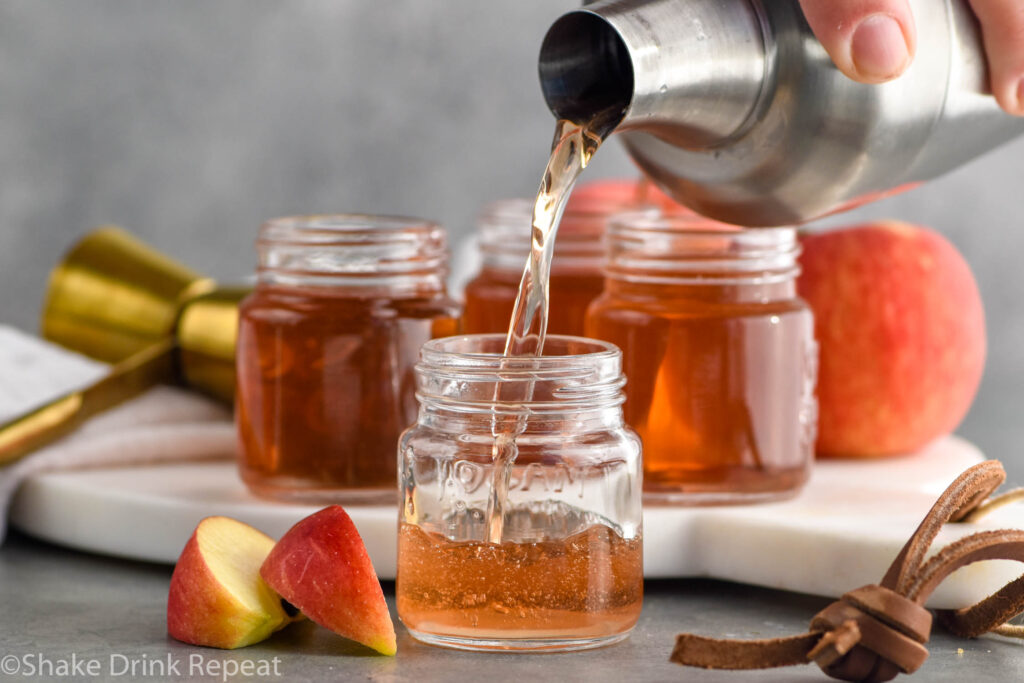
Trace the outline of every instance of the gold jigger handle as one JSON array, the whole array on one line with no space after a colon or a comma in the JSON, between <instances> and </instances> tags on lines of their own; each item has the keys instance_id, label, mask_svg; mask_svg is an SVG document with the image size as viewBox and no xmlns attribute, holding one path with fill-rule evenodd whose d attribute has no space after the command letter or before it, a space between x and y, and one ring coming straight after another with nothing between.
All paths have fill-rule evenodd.
<instances>
[{"instance_id":1,"label":"gold jigger handle","mask_svg":"<svg viewBox=\"0 0 1024 683\"><path fill-rule=\"evenodd\" d=\"M87 419L127 400L158 384L173 382L175 378L176 343L171 338L156 343L132 355L115 365L107 376L90 386L57 399L39 408L0 425L0 466L4 466L74 430Z\"/></svg>"}]
</instances>

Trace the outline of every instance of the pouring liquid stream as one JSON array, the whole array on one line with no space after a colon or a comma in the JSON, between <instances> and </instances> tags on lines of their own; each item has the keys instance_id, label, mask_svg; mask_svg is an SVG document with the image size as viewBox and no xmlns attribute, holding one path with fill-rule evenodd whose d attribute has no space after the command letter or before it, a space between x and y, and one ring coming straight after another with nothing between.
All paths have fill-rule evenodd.
<instances>
[{"instance_id":1,"label":"pouring liquid stream","mask_svg":"<svg viewBox=\"0 0 1024 683\"><path fill-rule=\"evenodd\" d=\"M596 117L583 124L564 119L558 120L551 152L536 199L532 217L530 254L524 270L510 323L504 351L505 359L542 356L548 321L550 269L558 226L571 191L577 179L614 126L606 124L607 117ZM492 419L494 442L492 447L493 471L487 510L487 541L501 544L512 468L518 454L516 439L526 428L527 413L500 414L495 412ZM511 382L507 384L499 383L495 390L495 403L524 403L530 400L533 392L532 382Z\"/></svg>"}]
</instances>

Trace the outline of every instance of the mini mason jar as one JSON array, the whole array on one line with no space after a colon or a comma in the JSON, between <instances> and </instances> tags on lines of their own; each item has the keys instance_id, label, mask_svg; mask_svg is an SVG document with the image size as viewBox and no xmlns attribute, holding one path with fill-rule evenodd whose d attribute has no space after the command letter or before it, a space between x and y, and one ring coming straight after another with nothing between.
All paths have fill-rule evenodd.
<instances>
[{"instance_id":1,"label":"mini mason jar","mask_svg":"<svg viewBox=\"0 0 1024 683\"><path fill-rule=\"evenodd\" d=\"M240 305L237 353L236 419L240 440L239 461L241 476L253 492L274 498L318 502L394 502L397 475L394 449L401 431L416 417L414 367L421 344L432 338L456 333L459 308L447 297L444 282L447 262L445 233L439 225L417 219L359 215L285 217L264 223L257 244L259 259L257 287Z\"/></svg>"},{"instance_id":2,"label":"mini mason jar","mask_svg":"<svg viewBox=\"0 0 1024 683\"><path fill-rule=\"evenodd\" d=\"M641 436L644 446L645 502L687 504L752 502L787 497L796 493L806 481L812 463L817 414L815 395L817 354L811 310L796 294L798 244L794 228L743 229L691 216L653 218L636 214L619 216L610 223L604 294L589 307L586 326L587 335L620 346L628 379L625 419Z\"/></svg>"},{"instance_id":3,"label":"mini mason jar","mask_svg":"<svg viewBox=\"0 0 1024 683\"><path fill-rule=\"evenodd\" d=\"M414 637L436 645L475 650L568 650L594 647L624 639L638 619L642 605L641 452L638 437L623 423L621 355L613 345L583 338L548 336L543 357L502 357L505 335L477 335L428 341L416 369L420 407L417 423L403 434L399 447L402 495L396 591L399 616Z\"/></svg>"},{"instance_id":4,"label":"mini mason jar","mask_svg":"<svg viewBox=\"0 0 1024 683\"><path fill-rule=\"evenodd\" d=\"M525 265L530 253L530 229L534 202L525 198L496 201L486 207L478 220L478 243L482 264L479 274L466 285L463 324L463 331L471 334L507 332ZM604 199L596 195L588 195L585 202L570 203L562 216L555 245L549 284L550 316L548 330L550 334L581 335L587 306L603 291L604 232L609 217L630 207L636 210L637 204L627 204L618 197ZM653 216L657 209L650 207Z\"/></svg>"}]
</instances>

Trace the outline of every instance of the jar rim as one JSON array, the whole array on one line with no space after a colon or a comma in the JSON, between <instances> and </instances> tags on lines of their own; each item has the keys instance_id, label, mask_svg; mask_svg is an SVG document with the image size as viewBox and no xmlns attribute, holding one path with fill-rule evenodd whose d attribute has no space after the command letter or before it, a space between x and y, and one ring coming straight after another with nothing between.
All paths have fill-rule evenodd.
<instances>
[{"instance_id":1,"label":"jar rim","mask_svg":"<svg viewBox=\"0 0 1024 683\"><path fill-rule=\"evenodd\" d=\"M609 229L618 232L634 230L685 236L704 237L711 235L726 235L736 242L752 246L762 246L787 245L796 241L796 228L791 226L760 227L752 228L722 222L697 214L670 214L662 213L655 215L640 211L629 211L616 214L609 221Z\"/></svg>"},{"instance_id":2,"label":"jar rim","mask_svg":"<svg viewBox=\"0 0 1024 683\"><path fill-rule=\"evenodd\" d=\"M256 245L273 244L283 244L327 246L338 246L354 243L365 243L365 235L371 232L378 242L407 240L409 235L443 235L443 229L436 221L406 216L357 213L288 215L267 220L262 224Z\"/></svg>"},{"instance_id":3,"label":"jar rim","mask_svg":"<svg viewBox=\"0 0 1024 683\"><path fill-rule=\"evenodd\" d=\"M545 343L545 356L503 356L505 334L477 334L434 339L424 344L416 368L418 398L422 405L440 407L461 413L548 414L601 410L619 407L625 399L622 389L625 384L620 350L612 343L580 337L549 335Z\"/></svg>"},{"instance_id":4,"label":"jar rim","mask_svg":"<svg viewBox=\"0 0 1024 683\"><path fill-rule=\"evenodd\" d=\"M544 370L546 365L564 367L581 364L590 364L604 360L612 360L622 357L619 348L610 342L578 336L547 334L543 356L504 356L502 352L506 341L506 334L497 333L460 335L433 339L424 343L421 349L421 360L426 361L446 361L452 365L464 364L481 369L489 367L501 372L525 368L531 371ZM495 351L457 350L461 346L475 346L495 348Z\"/></svg>"},{"instance_id":5,"label":"jar rim","mask_svg":"<svg viewBox=\"0 0 1024 683\"><path fill-rule=\"evenodd\" d=\"M609 223L605 268L608 277L631 282L671 284L767 284L792 280L799 274L798 257L801 251L796 228L789 227L748 228L724 223L696 215L669 215L651 216L636 212L617 215Z\"/></svg>"},{"instance_id":6,"label":"jar rim","mask_svg":"<svg viewBox=\"0 0 1024 683\"><path fill-rule=\"evenodd\" d=\"M256 244L258 255L257 275L261 283L297 286L335 286L384 291L394 295L411 296L426 292L443 291L443 280L447 271L447 240L443 227L432 221L410 217L351 213L301 215L271 219L262 224Z\"/></svg>"}]
</instances>

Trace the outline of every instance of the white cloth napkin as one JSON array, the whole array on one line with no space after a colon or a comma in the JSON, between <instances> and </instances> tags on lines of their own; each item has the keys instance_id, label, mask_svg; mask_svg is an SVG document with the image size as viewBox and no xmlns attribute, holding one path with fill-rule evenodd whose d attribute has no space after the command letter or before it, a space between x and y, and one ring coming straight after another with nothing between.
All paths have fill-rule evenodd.
<instances>
[{"instance_id":1,"label":"white cloth napkin","mask_svg":"<svg viewBox=\"0 0 1024 683\"><path fill-rule=\"evenodd\" d=\"M135 466L171 461L229 459L235 457L236 435L229 408L197 394L175 387L157 387L138 397L91 419L79 429L10 465L0 467L0 543L6 534L8 508L17 489L27 479L42 472L115 466ZM0 327L0 422L4 422L47 401L97 379L105 370L105 366L8 327Z\"/></svg>"}]
</instances>

